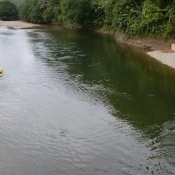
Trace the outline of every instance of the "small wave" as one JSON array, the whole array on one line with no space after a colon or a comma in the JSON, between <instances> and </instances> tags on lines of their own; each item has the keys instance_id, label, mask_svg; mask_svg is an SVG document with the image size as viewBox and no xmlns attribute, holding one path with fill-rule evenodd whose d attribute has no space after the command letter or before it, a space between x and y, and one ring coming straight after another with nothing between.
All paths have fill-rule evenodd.
<instances>
[{"instance_id":1,"label":"small wave","mask_svg":"<svg viewBox=\"0 0 175 175\"><path fill-rule=\"evenodd\" d=\"M0 26L0 35L13 35L14 33L13 29L14 31L14 29L9 28L5 26Z\"/></svg>"}]
</instances>

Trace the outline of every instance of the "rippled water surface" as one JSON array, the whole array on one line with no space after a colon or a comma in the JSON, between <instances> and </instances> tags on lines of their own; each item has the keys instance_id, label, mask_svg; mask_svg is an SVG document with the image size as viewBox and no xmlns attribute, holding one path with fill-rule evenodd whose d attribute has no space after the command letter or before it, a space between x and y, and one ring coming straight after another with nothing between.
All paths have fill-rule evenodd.
<instances>
[{"instance_id":1,"label":"rippled water surface","mask_svg":"<svg viewBox=\"0 0 175 175\"><path fill-rule=\"evenodd\" d=\"M0 66L4 69L5 73L0 79L0 165L0 174L9 175L108 175L164 174L175 174L175 114L175 71L161 64L149 57L129 47L117 44L111 36L92 33L47 28L27 29L12 29L0 26Z\"/></svg>"}]
</instances>

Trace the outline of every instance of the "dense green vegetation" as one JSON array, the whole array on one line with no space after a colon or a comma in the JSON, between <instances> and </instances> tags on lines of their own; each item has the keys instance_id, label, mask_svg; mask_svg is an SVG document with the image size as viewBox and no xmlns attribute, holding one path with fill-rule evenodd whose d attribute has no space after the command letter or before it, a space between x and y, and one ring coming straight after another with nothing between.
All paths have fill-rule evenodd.
<instances>
[{"instance_id":1,"label":"dense green vegetation","mask_svg":"<svg viewBox=\"0 0 175 175\"><path fill-rule=\"evenodd\" d=\"M26 0L0 0L0 2L4 1L8 1L11 2L17 6L21 3L25 1Z\"/></svg>"},{"instance_id":2,"label":"dense green vegetation","mask_svg":"<svg viewBox=\"0 0 175 175\"><path fill-rule=\"evenodd\" d=\"M99 29L116 31L119 30L124 31L130 34L148 35L157 36L163 36L165 37L175 30L175 0L9 0L18 4L20 3L19 8L18 6L20 19L26 21L35 23L52 24L56 24L62 26L74 27L78 28L91 29Z\"/></svg>"},{"instance_id":3,"label":"dense green vegetation","mask_svg":"<svg viewBox=\"0 0 175 175\"><path fill-rule=\"evenodd\" d=\"M18 18L18 13L17 8L12 2L6 1L0 1L0 19L3 20L14 20Z\"/></svg>"}]
</instances>

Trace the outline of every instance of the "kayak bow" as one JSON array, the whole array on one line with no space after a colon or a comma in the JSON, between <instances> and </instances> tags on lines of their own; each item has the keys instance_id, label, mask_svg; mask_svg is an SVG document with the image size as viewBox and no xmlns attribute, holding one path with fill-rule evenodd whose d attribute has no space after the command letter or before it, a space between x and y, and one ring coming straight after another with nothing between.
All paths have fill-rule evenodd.
<instances>
[{"instance_id":1,"label":"kayak bow","mask_svg":"<svg viewBox=\"0 0 175 175\"><path fill-rule=\"evenodd\" d=\"M1 77L4 73L3 69L1 67L0 69L0 75Z\"/></svg>"}]
</instances>

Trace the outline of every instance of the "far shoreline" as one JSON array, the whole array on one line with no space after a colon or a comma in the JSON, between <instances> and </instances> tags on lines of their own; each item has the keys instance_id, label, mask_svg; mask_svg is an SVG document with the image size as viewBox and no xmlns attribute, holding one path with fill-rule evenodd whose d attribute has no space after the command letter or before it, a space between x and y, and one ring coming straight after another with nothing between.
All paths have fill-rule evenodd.
<instances>
[{"instance_id":1,"label":"far shoreline","mask_svg":"<svg viewBox=\"0 0 175 175\"><path fill-rule=\"evenodd\" d=\"M171 50L170 46L166 46L167 52L162 51L164 50L153 48L151 51L147 52L146 53L146 54L164 64L170 67L175 69L175 52ZM123 34L119 32L120 33L116 33L116 35L115 39L119 42L121 42L130 45L136 46L136 47L140 45L142 49L141 43L143 43L148 40L146 39L148 38L141 40L137 38L136 39L134 38L127 38L126 39L127 35ZM18 28L26 28L39 27L42 25L36 24L20 21L0 21L0 26L4 26ZM159 45L159 41L158 41L155 39L150 42L152 42L156 41ZM146 45L143 45L143 49L144 47ZM103 31L102 33L104 33Z\"/></svg>"}]
</instances>

